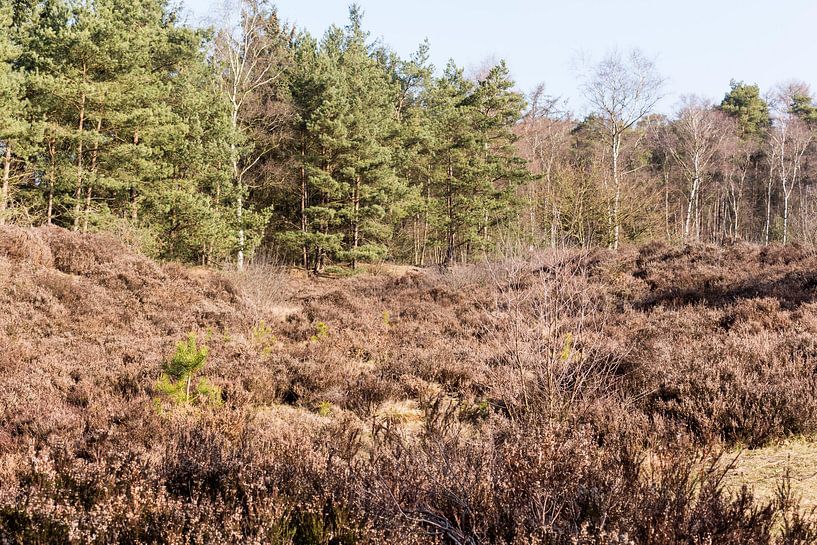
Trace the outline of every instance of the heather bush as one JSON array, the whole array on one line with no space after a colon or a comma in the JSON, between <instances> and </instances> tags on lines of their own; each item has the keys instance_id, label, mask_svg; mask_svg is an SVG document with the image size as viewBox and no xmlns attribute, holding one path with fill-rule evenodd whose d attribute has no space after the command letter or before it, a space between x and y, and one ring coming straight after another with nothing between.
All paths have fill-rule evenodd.
<instances>
[{"instance_id":1,"label":"heather bush","mask_svg":"<svg viewBox=\"0 0 817 545\"><path fill-rule=\"evenodd\" d=\"M12 245L0 244L0 323L0 543L547 544L817 544L814 513L802 509L785 479L776 498L754 498L752 491L724 485L732 458L720 453L737 445L761 445L817 430L817 308L811 271L817 269L817 258L796 249L644 246L615 253L566 251L514 255L473 266L334 279L287 276L277 267L268 278L258 266L226 277L214 271L156 264L108 240L50 229L11 232ZM158 369L164 371L162 401L197 402L197 410L154 410ZM204 375L221 389L217 409L200 386ZM206 349L195 335L178 342L189 331L206 331Z\"/></svg>"}]
</instances>

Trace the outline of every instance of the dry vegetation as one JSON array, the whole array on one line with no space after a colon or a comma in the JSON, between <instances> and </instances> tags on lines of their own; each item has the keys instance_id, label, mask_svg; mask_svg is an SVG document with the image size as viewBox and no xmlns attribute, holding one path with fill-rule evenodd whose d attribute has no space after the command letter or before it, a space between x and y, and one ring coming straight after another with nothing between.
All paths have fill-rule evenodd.
<instances>
[{"instance_id":1,"label":"dry vegetation","mask_svg":"<svg viewBox=\"0 0 817 545\"><path fill-rule=\"evenodd\" d=\"M773 448L780 441L817 432L817 257L795 247L672 247L652 245L612 252L555 252L448 271L388 270L348 278L309 279L264 266L234 275L151 262L108 238L78 235L56 228L0 229L0 543L241 543L350 544L373 543L794 544L817 543L817 528L796 497L817 467L793 471L790 483L777 471L757 499L741 483L758 484L750 463L732 468L717 453L743 446ZM167 404L155 385L177 342L193 331L210 352L202 374L222 390L223 404Z\"/></svg>"},{"instance_id":2,"label":"dry vegetation","mask_svg":"<svg viewBox=\"0 0 817 545\"><path fill-rule=\"evenodd\" d=\"M808 509L817 508L817 443L803 440L798 438L781 442L761 448L740 451L737 458L725 476L728 487L739 488L744 485L750 486L757 497L768 500L775 497L782 481L788 474L793 493L801 498L801 507ZM725 461L732 460L728 456L724 456Z\"/></svg>"}]
</instances>

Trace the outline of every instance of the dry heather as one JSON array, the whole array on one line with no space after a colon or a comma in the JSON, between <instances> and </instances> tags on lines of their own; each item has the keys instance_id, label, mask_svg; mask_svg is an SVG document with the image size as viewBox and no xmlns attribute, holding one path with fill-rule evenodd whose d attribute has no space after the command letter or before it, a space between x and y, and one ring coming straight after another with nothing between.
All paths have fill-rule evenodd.
<instances>
[{"instance_id":1,"label":"dry heather","mask_svg":"<svg viewBox=\"0 0 817 545\"><path fill-rule=\"evenodd\" d=\"M0 543L218 543L357 544L367 543L536 544L816 543L817 529L784 480L776 494L755 501L749 488L726 488L720 450L742 445L759 446L817 431L817 305L817 258L798 248L644 246L619 252L554 252L444 272L411 270L341 279L308 279L267 267L230 275L149 261L110 239L51 229L1 228L0 245ZM155 386L177 342L192 331L210 352L202 374L221 389L223 403L171 404Z\"/></svg>"}]
</instances>

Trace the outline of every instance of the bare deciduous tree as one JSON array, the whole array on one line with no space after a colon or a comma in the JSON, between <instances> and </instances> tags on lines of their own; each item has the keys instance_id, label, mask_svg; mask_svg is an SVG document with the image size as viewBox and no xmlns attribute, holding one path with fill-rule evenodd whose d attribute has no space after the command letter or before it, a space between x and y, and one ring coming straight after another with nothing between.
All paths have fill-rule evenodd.
<instances>
[{"instance_id":1,"label":"bare deciduous tree","mask_svg":"<svg viewBox=\"0 0 817 545\"><path fill-rule=\"evenodd\" d=\"M789 86L780 90L776 96L775 105L776 114L768 142L769 150L769 160L776 174L782 190L783 206L783 228L782 243L786 245L788 241L790 202L794 188L800 184L803 173L804 157L814 138L813 132L807 124L789 109L793 95L800 88ZM767 240L769 226L767 220Z\"/></svg>"},{"instance_id":2,"label":"bare deciduous tree","mask_svg":"<svg viewBox=\"0 0 817 545\"><path fill-rule=\"evenodd\" d=\"M237 193L236 211L238 226L238 244L237 265L240 271L243 267L245 254L244 203L246 187L245 177L270 150L266 147L258 147L258 138L248 138L252 129L249 125L247 111L259 93L272 86L284 76L284 65L281 52L283 34L274 8L269 8L263 0L228 0L224 7L225 13L239 13L239 20L231 25L229 16L222 19L228 22L217 33L215 40L215 59L220 76L221 87L229 101L231 125L234 135L230 145L233 182Z\"/></svg>"},{"instance_id":3,"label":"bare deciduous tree","mask_svg":"<svg viewBox=\"0 0 817 545\"><path fill-rule=\"evenodd\" d=\"M585 74L582 90L586 98L604 125L604 133L610 156L610 171L614 194L611 213L612 235L612 248L617 249L620 243L622 180L622 174L619 162L625 134L650 112L660 99L664 80L657 72L653 62L636 48L625 55L617 50L611 51Z\"/></svg>"},{"instance_id":4,"label":"bare deciduous tree","mask_svg":"<svg viewBox=\"0 0 817 545\"><path fill-rule=\"evenodd\" d=\"M545 234L539 231L539 226L544 227L549 224L548 231L551 248L556 246L559 221L559 211L555 196L555 186L554 173L559 163L564 161L569 145L570 134L575 125L570 118L570 114L565 110L561 98L545 94L545 86L540 83L529 96L529 107L520 126L520 148L523 154L529 161L533 171L539 178L527 184L524 189L527 206L527 222L531 233L534 237Z\"/></svg>"},{"instance_id":5,"label":"bare deciduous tree","mask_svg":"<svg viewBox=\"0 0 817 545\"><path fill-rule=\"evenodd\" d=\"M716 168L720 173L720 177L725 189L726 205L730 215L730 219L727 231L729 238L734 242L741 238L741 219L744 208L743 204L749 178L750 170L753 164L753 157L757 150L757 146L754 141L742 139L738 135L737 122L725 116L721 121L725 126L725 137L721 145L721 152L717 158L719 164Z\"/></svg>"},{"instance_id":6,"label":"bare deciduous tree","mask_svg":"<svg viewBox=\"0 0 817 545\"><path fill-rule=\"evenodd\" d=\"M714 159L726 135L727 126L723 119L724 115L713 108L706 100L693 96L683 97L675 121L670 126L668 142L668 151L687 179L688 183L686 194L687 204L683 234L685 240L689 239L693 221L698 218L701 186L708 174ZM700 237L696 229L696 238Z\"/></svg>"}]
</instances>

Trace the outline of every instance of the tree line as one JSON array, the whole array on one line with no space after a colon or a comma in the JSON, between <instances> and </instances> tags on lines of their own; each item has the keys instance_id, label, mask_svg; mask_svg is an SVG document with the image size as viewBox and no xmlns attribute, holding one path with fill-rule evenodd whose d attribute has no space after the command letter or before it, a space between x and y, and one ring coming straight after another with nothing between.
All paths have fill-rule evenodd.
<instances>
[{"instance_id":1,"label":"tree line","mask_svg":"<svg viewBox=\"0 0 817 545\"><path fill-rule=\"evenodd\" d=\"M361 8L352 5L346 25L330 27L320 39L283 21L274 7L259 0L238 0L220 28L200 29L187 25L165 0L1 0L0 5L0 148L3 170L0 192L0 223L53 224L80 231L109 231L160 258L209 264L245 261L262 247L284 261L318 271L329 264L395 260L420 265L470 260L505 244L611 246L648 239L812 243L815 236L812 160L817 109L806 84L791 83L764 97L757 86L734 81L720 104L687 96L672 116L654 114L664 83L651 61L638 52L612 52L585 72L581 88L593 112L579 119L540 87L526 96L517 90L504 61L469 74L452 61L439 70L430 63L428 42L406 59L365 32Z\"/></svg>"},{"instance_id":2,"label":"tree line","mask_svg":"<svg viewBox=\"0 0 817 545\"><path fill-rule=\"evenodd\" d=\"M682 96L669 116L652 112L661 95L663 79L658 75L652 62L637 51L626 53L613 51L586 73L582 90L594 111L580 120L559 109L559 100L544 95L540 88L531 95L531 104L518 127L519 147L536 177L524 190L528 215L522 216L519 228L531 240L546 240L549 245L569 244L618 246L620 241L665 240L675 242L733 243L737 241L815 244L815 187L817 108L808 85L793 80L763 94L757 85L733 80L719 104L694 95Z\"/></svg>"}]
</instances>

